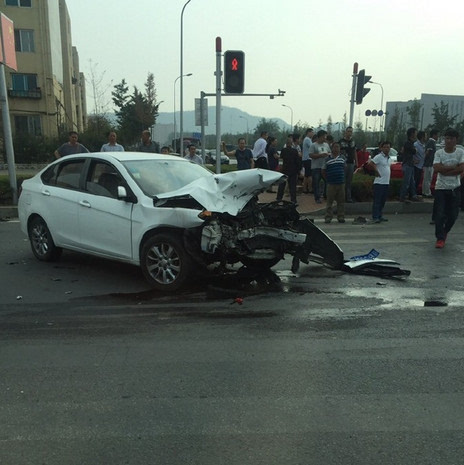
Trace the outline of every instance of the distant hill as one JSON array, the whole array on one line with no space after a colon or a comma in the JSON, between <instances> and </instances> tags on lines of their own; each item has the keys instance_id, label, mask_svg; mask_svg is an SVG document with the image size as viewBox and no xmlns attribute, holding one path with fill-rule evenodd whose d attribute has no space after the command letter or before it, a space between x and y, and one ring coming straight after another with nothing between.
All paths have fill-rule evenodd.
<instances>
[{"instance_id":1,"label":"distant hill","mask_svg":"<svg viewBox=\"0 0 464 465\"><path fill-rule=\"evenodd\" d=\"M255 129L263 117L259 116L255 116L236 108L222 106L221 132L233 134L253 134ZM174 131L174 121L173 112L160 112L153 130L153 139L162 145L171 143L170 139ZM201 127L195 125L195 111L184 111L183 124L183 129L184 135L201 132ZM205 127L205 135L216 134L216 106L208 107L208 126ZM267 120L271 119L276 122L282 128L289 128L290 124L279 118L266 118ZM179 136L179 110L176 113L176 128L177 136ZM114 114L107 114L108 119L116 124L116 118Z\"/></svg>"},{"instance_id":2,"label":"distant hill","mask_svg":"<svg viewBox=\"0 0 464 465\"><path fill-rule=\"evenodd\" d=\"M236 108L222 106L221 132L234 134L247 132L252 133L262 118L261 116L255 116ZM200 132L201 128L195 125L195 111L184 111L183 124L184 132ZM208 107L208 125L205 129L205 134L215 134L216 110L215 105ZM160 112L156 124L165 125L169 124L173 126L173 112ZM281 127L289 127L289 124L279 118L271 118ZM176 121L177 131L179 131L179 113L177 110L176 115Z\"/></svg>"}]
</instances>

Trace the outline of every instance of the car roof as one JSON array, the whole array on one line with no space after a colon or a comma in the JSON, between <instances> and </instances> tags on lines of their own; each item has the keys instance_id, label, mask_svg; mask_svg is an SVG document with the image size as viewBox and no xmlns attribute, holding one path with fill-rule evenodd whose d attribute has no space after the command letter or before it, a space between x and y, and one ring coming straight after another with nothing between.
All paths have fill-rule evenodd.
<instances>
[{"instance_id":1,"label":"car roof","mask_svg":"<svg viewBox=\"0 0 464 465\"><path fill-rule=\"evenodd\" d=\"M188 160L184 160L182 157L171 155L155 153L139 152L134 152L127 151L123 152L95 152L90 155L109 155L115 159L120 161L141 160L164 160L168 159L173 160L182 160L188 162Z\"/></svg>"},{"instance_id":2,"label":"car roof","mask_svg":"<svg viewBox=\"0 0 464 465\"><path fill-rule=\"evenodd\" d=\"M173 160L190 163L189 161L179 156L163 154L154 153L138 152L133 152L127 151L125 152L97 152L83 153L67 156L66 155L66 159L73 158L77 158L85 156L91 157L96 157L110 161L111 160L116 160L121 162L137 160Z\"/></svg>"}]
</instances>

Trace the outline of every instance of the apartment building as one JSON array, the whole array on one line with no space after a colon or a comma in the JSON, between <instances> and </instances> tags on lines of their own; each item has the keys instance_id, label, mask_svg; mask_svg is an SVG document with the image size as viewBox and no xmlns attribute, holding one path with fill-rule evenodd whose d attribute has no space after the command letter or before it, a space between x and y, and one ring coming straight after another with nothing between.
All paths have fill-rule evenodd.
<instances>
[{"instance_id":1,"label":"apartment building","mask_svg":"<svg viewBox=\"0 0 464 465\"><path fill-rule=\"evenodd\" d=\"M72 46L71 23L65 0L0 0L1 11L13 21L14 25L17 71L5 67L7 88L12 129L15 134L22 132L53 137L64 131L75 130L81 133L86 126L85 77L79 70L79 56L76 48Z\"/></svg>"}]
</instances>

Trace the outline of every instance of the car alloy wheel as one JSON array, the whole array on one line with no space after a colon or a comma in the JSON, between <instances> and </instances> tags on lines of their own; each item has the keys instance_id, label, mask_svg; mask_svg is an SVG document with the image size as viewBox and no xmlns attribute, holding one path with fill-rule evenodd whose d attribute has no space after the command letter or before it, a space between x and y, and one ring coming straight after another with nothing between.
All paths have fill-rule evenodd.
<instances>
[{"instance_id":1,"label":"car alloy wheel","mask_svg":"<svg viewBox=\"0 0 464 465\"><path fill-rule=\"evenodd\" d=\"M62 249L55 246L53 239L45 221L41 217L36 217L30 221L28 232L32 250L37 259L43 261L53 261L58 259L62 253Z\"/></svg>"},{"instance_id":2,"label":"car alloy wheel","mask_svg":"<svg viewBox=\"0 0 464 465\"><path fill-rule=\"evenodd\" d=\"M184 283L190 274L192 267L192 260L183 247L181 238L175 234L160 233L153 236L148 239L143 246L141 254L141 265L143 273L146 278L156 289L168 291L172 291L180 288Z\"/></svg>"}]
</instances>

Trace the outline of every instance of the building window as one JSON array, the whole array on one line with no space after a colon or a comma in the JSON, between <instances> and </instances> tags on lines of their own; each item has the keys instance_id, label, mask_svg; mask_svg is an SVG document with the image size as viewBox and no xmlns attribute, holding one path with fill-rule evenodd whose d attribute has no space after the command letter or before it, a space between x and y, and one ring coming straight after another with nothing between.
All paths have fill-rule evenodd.
<instances>
[{"instance_id":1,"label":"building window","mask_svg":"<svg viewBox=\"0 0 464 465\"><path fill-rule=\"evenodd\" d=\"M9 6L30 7L32 6L32 0L6 0L6 5Z\"/></svg>"},{"instance_id":2,"label":"building window","mask_svg":"<svg viewBox=\"0 0 464 465\"><path fill-rule=\"evenodd\" d=\"M27 91L31 90L35 91L38 87L37 82L37 74L26 74L12 73L12 84L13 90Z\"/></svg>"},{"instance_id":3,"label":"building window","mask_svg":"<svg viewBox=\"0 0 464 465\"><path fill-rule=\"evenodd\" d=\"M15 35L15 47L16 51L21 52L35 52L34 43L34 31L32 30L19 29L15 29L14 33Z\"/></svg>"},{"instance_id":4,"label":"building window","mask_svg":"<svg viewBox=\"0 0 464 465\"><path fill-rule=\"evenodd\" d=\"M15 130L16 134L21 133L25 133L38 136L42 134L40 117L39 115L23 116L19 116L14 116Z\"/></svg>"}]
</instances>

